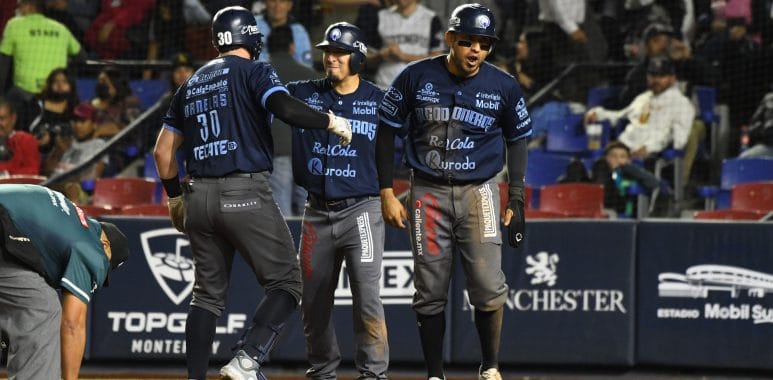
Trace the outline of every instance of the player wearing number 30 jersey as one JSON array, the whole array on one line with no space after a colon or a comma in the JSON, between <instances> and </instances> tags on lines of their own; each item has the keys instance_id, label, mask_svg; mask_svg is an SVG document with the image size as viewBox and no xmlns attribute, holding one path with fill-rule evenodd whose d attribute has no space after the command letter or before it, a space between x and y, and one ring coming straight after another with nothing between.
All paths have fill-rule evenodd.
<instances>
[{"instance_id":1,"label":"player wearing number 30 jersey","mask_svg":"<svg viewBox=\"0 0 773 380\"><path fill-rule=\"evenodd\" d=\"M459 252L470 300L475 309L475 323L481 343L482 360L479 375L481 379L501 379L498 369L498 353L503 311L508 289L501 267L502 238L500 230L499 190L494 178L507 161L510 200L504 219L509 228L509 241L516 247L524 236L523 199L524 174L526 165L526 138L531 135L531 122L520 87L514 77L485 62L497 38L492 11L478 4L466 4L458 7L452 13L445 39L450 48L449 54L414 62L398 75L380 105L377 156L383 215L387 223L405 229L403 219L408 219L414 259L415 292L413 306L416 313L429 378L444 378L442 363L444 312L452 270L452 252ZM407 213L392 191L392 159L394 135L398 129L405 134L406 163L412 170L411 192Z\"/></svg>"}]
</instances>

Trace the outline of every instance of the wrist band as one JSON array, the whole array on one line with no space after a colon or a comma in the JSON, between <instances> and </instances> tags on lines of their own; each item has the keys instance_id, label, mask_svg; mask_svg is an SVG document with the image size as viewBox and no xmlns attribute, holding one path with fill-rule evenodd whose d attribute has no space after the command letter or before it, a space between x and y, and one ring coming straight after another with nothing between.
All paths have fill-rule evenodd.
<instances>
[{"instance_id":1,"label":"wrist band","mask_svg":"<svg viewBox=\"0 0 773 380\"><path fill-rule=\"evenodd\" d=\"M182 191L178 177L174 177L167 179L161 179L162 184L168 197L171 198L179 196L182 194Z\"/></svg>"}]
</instances>

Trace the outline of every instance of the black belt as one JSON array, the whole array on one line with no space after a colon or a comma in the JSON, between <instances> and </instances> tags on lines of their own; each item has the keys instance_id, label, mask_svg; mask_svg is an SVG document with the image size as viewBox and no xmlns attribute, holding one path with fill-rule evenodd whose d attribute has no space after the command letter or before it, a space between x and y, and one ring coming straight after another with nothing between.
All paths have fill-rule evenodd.
<instances>
[{"instance_id":1,"label":"black belt","mask_svg":"<svg viewBox=\"0 0 773 380\"><path fill-rule=\"evenodd\" d=\"M486 180L476 179L471 179L463 180L452 177L436 177L417 170L412 171L414 177L430 183L442 185L446 185L461 186L475 184L480 184L486 182Z\"/></svg>"},{"instance_id":2,"label":"black belt","mask_svg":"<svg viewBox=\"0 0 773 380\"><path fill-rule=\"evenodd\" d=\"M343 210L363 201L376 198L376 196L363 196L346 198L334 200L327 200L310 193L308 195L309 205L317 210L337 212Z\"/></svg>"},{"instance_id":3,"label":"black belt","mask_svg":"<svg viewBox=\"0 0 773 380\"><path fill-rule=\"evenodd\" d=\"M258 178L264 174L264 172L247 173L245 172L233 172L219 177L201 176L194 176L193 179L203 179L208 178L212 179L229 178Z\"/></svg>"}]
</instances>

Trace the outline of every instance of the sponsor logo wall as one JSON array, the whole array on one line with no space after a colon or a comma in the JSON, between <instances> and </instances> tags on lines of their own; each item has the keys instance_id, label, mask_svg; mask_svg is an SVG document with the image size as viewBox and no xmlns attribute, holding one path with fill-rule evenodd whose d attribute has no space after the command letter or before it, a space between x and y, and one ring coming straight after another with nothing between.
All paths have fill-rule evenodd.
<instances>
[{"instance_id":1,"label":"sponsor logo wall","mask_svg":"<svg viewBox=\"0 0 773 380\"><path fill-rule=\"evenodd\" d=\"M193 288L194 270L189 241L186 236L177 232L165 218L110 218L128 236L132 257L114 274L111 286L96 293L91 309L89 359L132 359L185 359L185 323ZM382 265L381 292L387 318L390 346L400 348L391 350L392 359L404 362L421 362L420 344L415 329L415 318L410 306L414 290L412 258L407 234L388 228L386 236L387 246ZM217 331L212 348L213 360L227 360L232 356L231 348L250 321L257 305L264 295L252 273L241 258L237 257L234 262L226 309L217 322ZM353 360L352 299L345 264L335 294L334 321L344 360ZM295 312L270 358L275 361L306 361L305 343L300 312ZM297 243L300 232L300 220L290 220L288 224Z\"/></svg>"},{"instance_id":2,"label":"sponsor logo wall","mask_svg":"<svg viewBox=\"0 0 773 380\"><path fill-rule=\"evenodd\" d=\"M647 222L639 224L638 300L639 314L637 350L639 362L649 364L766 369L773 369L771 345L773 338L773 230L770 223L681 223Z\"/></svg>"},{"instance_id":3,"label":"sponsor logo wall","mask_svg":"<svg viewBox=\"0 0 773 380\"><path fill-rule=\"evenodd\" d=\"M503 242L503 269L510 288L506 303L501 342L500 361L507 363L519 363L632 365L634 357L634 240L635 222L582 221L578 222L528 222L525 244L516 250ZM478 363L480 359L479 344L473 318L474 314L464 283L458 280L453 285L453 299L452 362ZM458 265L455 269L457 278L462 278L462 269Z\"/></svg>"}]
</instances>

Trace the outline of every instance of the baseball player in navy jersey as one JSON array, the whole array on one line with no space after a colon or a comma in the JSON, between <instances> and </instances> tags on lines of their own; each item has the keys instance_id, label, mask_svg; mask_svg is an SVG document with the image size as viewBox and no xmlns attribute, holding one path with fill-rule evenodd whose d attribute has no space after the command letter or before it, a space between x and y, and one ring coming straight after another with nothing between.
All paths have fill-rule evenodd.
<instances>
[{"instance_id":1,"label":"baseball player in navy jersey","mask_svg":"<svg viewBox=\"0 0 773 380\"><path fill-rule=\"evenodd\" d=\"M169 199L168 204L173 225L189 236L195 267L195 283L186 325L186 356L189 379L205 379L216 320L223 310L235 251L239 251L267 293L257 308L251 324L237 344L235 357L219 371L223 377L230 379L264 379L261 368L285 324L301 298L301 289L299 265L289 230L273 198L267 180L272 167L272 139L269 128L272 114L291 125L301 125L307 130L326 129L339 137L341 146L347 145L351 138L351 127L346 119L316 111L290 96L270 65L255 61L261 49L261 34L251 13L243 7L227 7L214 14L212 26L213 43L221 54L196 71L176 92L165 115L154 153L158 171ZM191 179L185 183L184 195L178 177L175 151L181 147L184 153L186 167Z\"/></svg>"},{"instance_id":2,"label":"baseball player in navy jersey","mask_svg":"<svg viewBox=\"0 0 773 380\"><path fill-rule=\"evenodd\" d=\"M502 379L498 369L498 356L503 310L508 291L501 265L501 244L499 194L494 178L506 163L509 176L509 201L504 218L511 244L517 246L524 238L523 188L527 154L526 138L531 135L531 123L519 85L513 77L485 62L497 38L492 11L478 4L465 4L456 8L451 15L445 40L451 50L448 54L415 62L400 73L386 93L379 110L380 121L377 143L377 159L383 215L387 223L404 229L407 218L413 250L416 294L413 301L429 378L443 378L442 345L445 326L444 311L452 268L452 253L458 251L465 274L470 303L475 307L475 323L481 343L482 361L478 376L482 379ZM392 187L392 164L394 134L399 128L405 131L406 163L413 170L408 212L395 196Z\"/></svg>"},{"instance_id":3,"label":"baseball player in navy jersey","mask_svg":"<svg viewBox=\"0 0 773 380\"><path fill-rule=\"evenodd\" d=\"M309 196L304 215L300 252L303 289L302 311L309 366L306 376L315 379L335 379L341 356L331 318L335 290L344 260L353 297L355 348L355 364L362 379L385 379L388 365L388 341L383 307L380 298L381 265L384 241L384 223L382 218L375 158L375 144L378 121L377 108L384 93L373 84L359 77L367 52L362 30L351 24L343 22L330 25L326 30L324 41L315 46L323 50L323 61L326 77L322 79L290 83L288 87L292 95L319 110L330 111L349 120L352 126L352 143L345 147L339 145L336 136L324 130L293 130L293 174L296 181L308 191Z\"/></svg>"}]
</instances>

